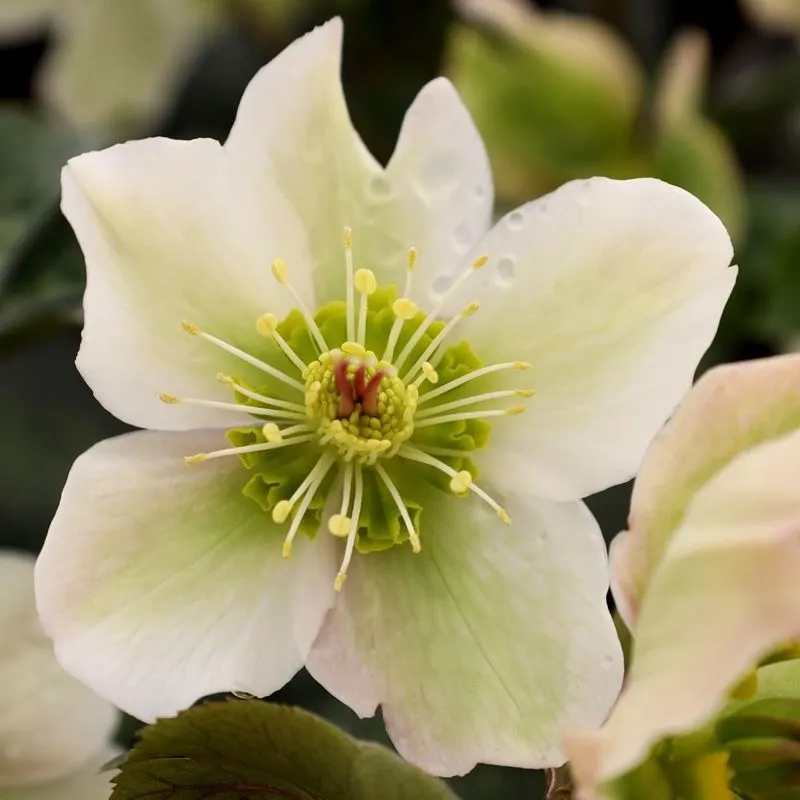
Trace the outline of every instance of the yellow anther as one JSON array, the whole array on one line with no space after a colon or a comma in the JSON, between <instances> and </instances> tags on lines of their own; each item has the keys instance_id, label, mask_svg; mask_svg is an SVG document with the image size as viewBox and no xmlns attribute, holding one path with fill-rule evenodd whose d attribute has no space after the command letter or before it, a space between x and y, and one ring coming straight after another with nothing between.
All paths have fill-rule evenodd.
<instances>
[{"instance_id":1,"label":"yellow anther","mask_svg":"<svg viewBox=\"0 0 800 800\"><path fill-rule=\"evenodd\" d=\"M458 496L464 496L469 492L469 488L473 481L472 475L467 470L462 470L455 475L451 480L449 486L451 491Z\"/></svg>"},{"instance_id":2,"label":"yellow anther","mask_svg":"<svg viewBox=\"0 0 800 800\"><path fill-rule=\"evenodd\" d=\"M514 364L514 368L518 370L524 371L532 368L532 365L530 363L522 361L515 361Z\"/></svg>"},{"instance_id":3,"label":"yellow anther","mask_svg":"<svg viewBox=\"0 0 800 800\"><path fill-rule=\"evenodd\" d=\"M340 514L333 514L328 521L328 528L330 533L335 536L343 538L348 536L350 533L352 525L352 520L348 516Z\"/></svg>"},{"instance_id":4,"label":"yellow anther","mask_svg":"<svg viewBox=\"0 0 800 800\"><path fill-rule=\"evenodd\" d=\"M422 366L422 371L425 378L432 384L438 383L439 377L437 372L433 366L430 362L424 362Z\"/></svg>"},{"instance_id":5,"label":"yellow anther","mask_svg":"<svg viewBox=\"0 0 800 800\"><path fill-rule=\"evenodd\" d=\"M404 320L411 320L418 314L418 308L414 302L407 298L399 298L393 303L392 310L397 317Z\"/></svg>"},{"instance_id":6,"label":"yellow anther","mask_svg":"<svg viewBox=\"0 0 800 800\"><path fill-rule=\"evenodd\" d=\"M272 517L273 521L279 524L285 522L292 510L292 505L286 500L280 500L274 507L272 511Z\"/></svg>"},{"instance_id":7,"label":"yellow anther","mask_svg":"<svg viewBox=\"0 0 800 800\"><path fill-rule=\"evenodd\" d=\"M352 228L346 225L343 232L343 244L346 249L351 249L353 245Z\"/></svg>"},{"instance_id":8,"label":"yellow anther","mask_svg":"<svg viewBox=\"0 0 800 800\"><path fill-rule=\"evenodd\" d=\"M276 259L272 265L272 272L274 276L280 283L284 285L288 283L288 268L285 262L280 259Z\"/></svg>"},{"instance_id":9,"label":"yellow anther","mask_svg":"<svg viewBox=\"0 0 800 800\"><path fill-rule=\"evenodd\" d=\"M511 524L511 519L507 513L504 509L500 508L497 513L500 519L504 524L509 525Z\"/></svg>"},{"instance_id":10,"label":"yellow anther","mask_svg":"<svg viewBox=\"0 0 800 800\"><path fill-rule=\"evenodd\" d=\"M504 413L510 415L517 415L523 413L525 410L525 406L521 405L513 406L506 408Z\"/></svg>"},{"instance_id":11,"label":"yellow anther","mask_svg":"<svg viewBox=\"0 0 800 800\"><path fill-rule=\"evenodd\" d=\"M472 265L473 269L478 269L482 267L487 263L489 258L488 254L483 254L474 261Z\"/></svg>"},{"instance_id":12,"label":"yellow anther","mask_svg":"<svg viewBox=\"0 0 800 800\"><path fill-rule=\"evenodd\" d=\"M472 301L462 310L461 315L463 317L467 317L472 315L479 310L480 304L476 301Z\"/></svg>"},{"instance_id":13,"label":"yellow anther","mask_svg":"<svg viewBox=\"0 0 800 800\"><path fill-rule=\"evenodd\" d=\"M527 398L533 397L536 392L532 389L515 389L515 394L520 397Z\"/></svg>"},{"instance_id":14,"label":"yellow anther","mask_svg":"<svg viewBox=\"0 0 800 800\"><path fill-rule=\"evenodd\" d=\"M274 314L266 313L259 317L256 322L256 327L257 331L261 336L270 337L274 334L278 326L278 319Z\"/></svg>"},{"instance_id":15,"label":"yellow anther","mask_svg":"<svg viewBox=\"0 0 800 800\"><path fill-rule=\"evenodd\" d=\"M277 424L273 422L266 422L262 428L262 432L268 443L276 443L282 441L283 437L281 432Z\"/></svg>"},{"instance_id":16,"label":"yellow anther","mask_svg":"<svg viewBox=\"0 0 800 800\"><path fill-rule=\"evenodd\" d=\"M230 376L224 373L217 373L216 377L218 381L222 383L227 386L229 386L235 383L234 379Z\"/></svg>"},{"instance_id":17,"label":"yellow anther","mask_svg":"<svg viewBox=\"0 0 800 800\"><path fill-rule=\"evenodd\" d=\"M421 550L421 544L418 535L414 535L414 536L410 538L410 542L412 549L412 553L418 554Z\"/></svg>"},{"instance_id":18,"label":"yellow anther","mask_svg":"<svg viewBox=\"0 0 800 800\"><path fill-rule=\"evenodd\" d=\"M292 540L287 540L283 542L282 551L282 557L285 559L289 559L291 555L292 549Z\"/></svg>"},{"instance_id":19,"label":"yellow anther","mask_svg":"<svg viewBox=\"0 0 800 800\"><path fill-rule=\"evenodd\" d=\"M164 393L160 393L158 396L161 401L167 404L176 404L181 402L179 397L171 394Z\"/></svg>"},{"instance_id":20,"label":"yellow anther","mask_svg":"<svg viewBox=\"0 0 800 800\"><path fill-rule=\"evenodd\" d=\"M191 335L196 335L201 331L198 327L184 320L181 324L182 329L187 333Z\"/></svg>"},{"instance_id":21,"label":"yellow anther","mask_svg":"<svg viewBox=\"0 0 800 800\"><path fill-rule=\"evenodd\" d=\"M334 583L334 587L335 591L340 592L344 584L347 575L343 572L339 572L336 576Z\"/></svg>"},{"instance_id":22,"label":"yellow anther","mask_svg":"<svg viewBox=\"0 0 800 800\"><path fill-rule=\"evenodd\" d=\"M407 269L410 271L415 268L418 254L416 248L412 246L409 249L407 253Z\"/></svg>"},{"instance_id":23,"label":"yellow anther","mask_svg":"<svg viewBox=\"0 0 800 800\"><path fill-rule=\"evenodd\" d=\"M354 284L356 289L360 294L369 295L373 294L377 288L377 281L373 272L368 269L358 269L354 275Z\"/></svg>"},{"instance_id":24,"label":"yellow anther","mask_svg":"<svg viewBox=\"0 0 800 800\"><path fill-rule=\"evenodd\" d=\"M357 356L363 356L367 352L364 346L356 342L348 341L341 344L341 349L345 354Z\"/></svg>"},{"instance_id":25,"label":"yellow anther","mask_svg":"<svg viewBox=\"0 0 800 800\"><path fill-rule=\"evenodd\" d=\"M206 460L208 456L204 453L198 453L198 454L186 456L184 459L185 463L189 464L193 464L200 463Z\"/></svg>"}]
</instances>

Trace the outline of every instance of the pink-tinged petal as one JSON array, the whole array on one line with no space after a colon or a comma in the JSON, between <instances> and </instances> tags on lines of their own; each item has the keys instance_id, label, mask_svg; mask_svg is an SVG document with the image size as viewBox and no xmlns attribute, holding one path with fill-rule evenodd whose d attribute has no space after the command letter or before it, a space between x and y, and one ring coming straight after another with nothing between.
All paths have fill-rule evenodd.
<instances>
[{"instance_id":1,"label":"pink-tinged petal","mask_svg":"<svg viewBox=\"0 0 800 800\"><path fill-rule=\"evenodd\" d=\"M760 445L731 461L697 493L652 576L639 613L632 663L625 690L605 726L599 731L578 732L567 738L567 750L583 797L595 798L601 785L633 768L661 738L694 730L709 720L724 705L731 689L753 665L777 647L800 637L800 462L800 431Z\"/></svg>"}]
</instances>

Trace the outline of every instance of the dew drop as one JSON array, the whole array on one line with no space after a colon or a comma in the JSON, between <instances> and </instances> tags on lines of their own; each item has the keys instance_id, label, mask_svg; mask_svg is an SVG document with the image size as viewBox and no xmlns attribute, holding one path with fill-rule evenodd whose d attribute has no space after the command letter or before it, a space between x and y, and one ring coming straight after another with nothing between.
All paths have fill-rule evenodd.
<instances>
[{"instance_id":1,"label":"dew drop","mask_svg":"<svg viewBox=\"0 0 800 800\"><path fill-rule=\"evenodd\" d=\"M473 242L472 229L468 222L462 221L455 229L453 234L455 246L460 250L463 251L469 248Z\"/></svg>"},{"instance_id":2,"label":"dew drop","mask_svg":"<svg viewBox=\"0 0 800 800\"><path fill-rule=\"evenodd\" d=\"M449 152L439 152L426 159L421 166L418 178L419 186L423 192L431 194L442 194L451 192L458 180L460 169L460 161L456 154Z\"/></svg>"},{"instance_id":3,"label":"dew drop","mask_svg":"<svg viewBox=\"0 0 800 800\"><path fill-rule=\"evenodd\" d=\"M515 276L515 268L516 264L514 256L510 255L505 255L498 260L497 265L497 273L502 283L512 283Z\"/></svg>"},{"instance_id":4,"label":"dew drop","mask_svg":"<svg viewBox=\"0 0 800 800\"><path fill-rule=\"evenodd\" d=\"M450 276L439 276L433 281L432 290L435 296L440 297L444 295L449 290L453 283L453 278Z\"/></svg>"},{"instance_id":5,"label":"dew drop","mask_svg":"<svg viewBox=\"0 0 800 800\"><path fill-rule=\"evenodd\" d=\"M390 180L383 175L375 177L370 181L368 189L369 196L376 201L385 201L391 198L393 193L393 189Z\"/></svg>"},{"instance_id":6,"label":"dew drop","mask_svg":"<svg viewBox=\"0 0 800 800\"><path fill-rule=\"evenodd\" d=\"M476 200L483 200L486 196L486 187L480 184L475 187L473 191L473 195Z\"/></svg>"},{"instance_id":7,"label":"dew drop","mask_svg":"<svg viewBox=\"0 0 800 800\"><path fill-rule=\"evenodd\" d=\"M517 231L522 229L525 223L524 215L518 211L513 211L507 218L506 224L509 229L513 231Z\"/></svg>"}]
</instances>

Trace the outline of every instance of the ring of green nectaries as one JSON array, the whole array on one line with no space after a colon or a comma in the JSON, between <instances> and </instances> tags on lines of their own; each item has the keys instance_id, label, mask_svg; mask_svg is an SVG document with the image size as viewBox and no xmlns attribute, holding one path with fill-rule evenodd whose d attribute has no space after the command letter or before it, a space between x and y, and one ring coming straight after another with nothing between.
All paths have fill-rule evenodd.
<instances>
[{"instance_id":1,"label":"ring of green nectaries","mask_svg":"<svg viewBox=\"0 0 800 800\"><path fill-rule=\"evenodd\" d=\"M478 309L474 301L447 322L436 318L448 297L488 260L484 256L474 262L426 316L407 296L416 259L413 247L409 252L405 295L399 298L396 286L379 287L371 270L353 270L351 234L346 230L347 300L326 303L312 317L288 279L288 269L282 261L273 263L273 274L294 296L298 306L281 321L267 312L255 322L266 343L262 352L248 353L186 322L182 327L260 369L265 382L254 386L232 375L217 375L232 391L234 403L161 395L162 400L245 410L259 422L226 431L231 448L186 457L189 464L235 454L250 474L241 491L280 524L289 523L283 554L288 557L297 532L314 538L327 518L327 531L348 541L336 588L341 588L353 551L369 554L409 542L418 553L423 537L423 500L430 485L460 497L472 492L494 509L504 523L510 522L505 510L475 483L479 471L470 456L488 443L491 417L522 412L522 405L486 409L486 402L508 397L531 397L532 389L509 389L475 393L491 373L527 369L529 365L515 361L485 367L465 340L447 347L444 342L458 322ZM328 501L341 495L337 514Z\"/></svg>"}]
</instances>

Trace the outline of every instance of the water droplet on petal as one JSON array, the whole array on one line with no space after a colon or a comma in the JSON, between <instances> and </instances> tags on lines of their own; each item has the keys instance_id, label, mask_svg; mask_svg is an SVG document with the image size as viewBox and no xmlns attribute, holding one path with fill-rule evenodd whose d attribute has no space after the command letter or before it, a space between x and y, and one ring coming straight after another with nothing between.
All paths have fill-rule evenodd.
<instances>
[{"instance_id":1,"label":"water droplet on petal","mask_svg":"<svg viewBox=\"0 0 800 800\"><path fill-rule=\"evenodd\" d=\"M391 198L393 194L393 188L389 179L382 175L372 178L369 184L368 191L369 196L374 200L380 202L384 202Z\"/></svg>"},{"instance_id":2,"label":"water droplet on petal","mask_svg":"<svg viewBox=\"0 0 800 800\"><path fill-rule=\"evenodd\" d=\"M515 277L515 271L516 261L514 255L505 255L498 260L497 265L497 274L501 282L507 284L512 283Z\"/></svg>"},{"instance_id":3,"label":"water droplet on petal","mask_svg":"<svg viewBox=\"0 0 800 800\"><path fill-rule=\"evenodd\" d=\"M486 187L483 185L478 185L474 188L473 195L476 200L483 200L486 196L487 192L486 191Z\"/></svg>"},{"instance_id":4,"label":"water droplet on petal","mask_svg":"<svg viewBox=\"0 0 800 800\"><path fill-rule=\"evenodd\" d=\"M473 243L472 229L468 222L464 221L457 226L454 231L454 242L457 248L462 252L467 250Z\"/></svg>"},{"instance_id":5,"label":"water droplet on petal","mask_svg":"<svg viewBox=\"0 0 800 800\"><path fill-rule=\"evenodd\" d=\"M506 223L509 230L516 231L520 230L524 227L525 221L524 215L519 211L513 211L507 218Z\"/></svg>"},{"instance_id":6,"label":"water droplet on petal","mask_svg":"<svg viewBox=\"0 0 800 800\"><path fill-rule=\"evenodd\" d=\"M420 189L425 193L441 195L451 192L458 181L460 170L460 160L456 154L449 152L439 152L426 159L421 166L418 179Z\"/></svg>"},{"instance_id":7,"label":"water droplet on petal","mask_svg":"<svg viewBox=\"0 0 800 800\"><path fill-rule=\"evenodd\" d=\"M443 276L438 277L433 281L432 290L435 296L440 297L444 295L449 290L453 283L453 278L450 276Z\"/></svg>"}]
</instances>

